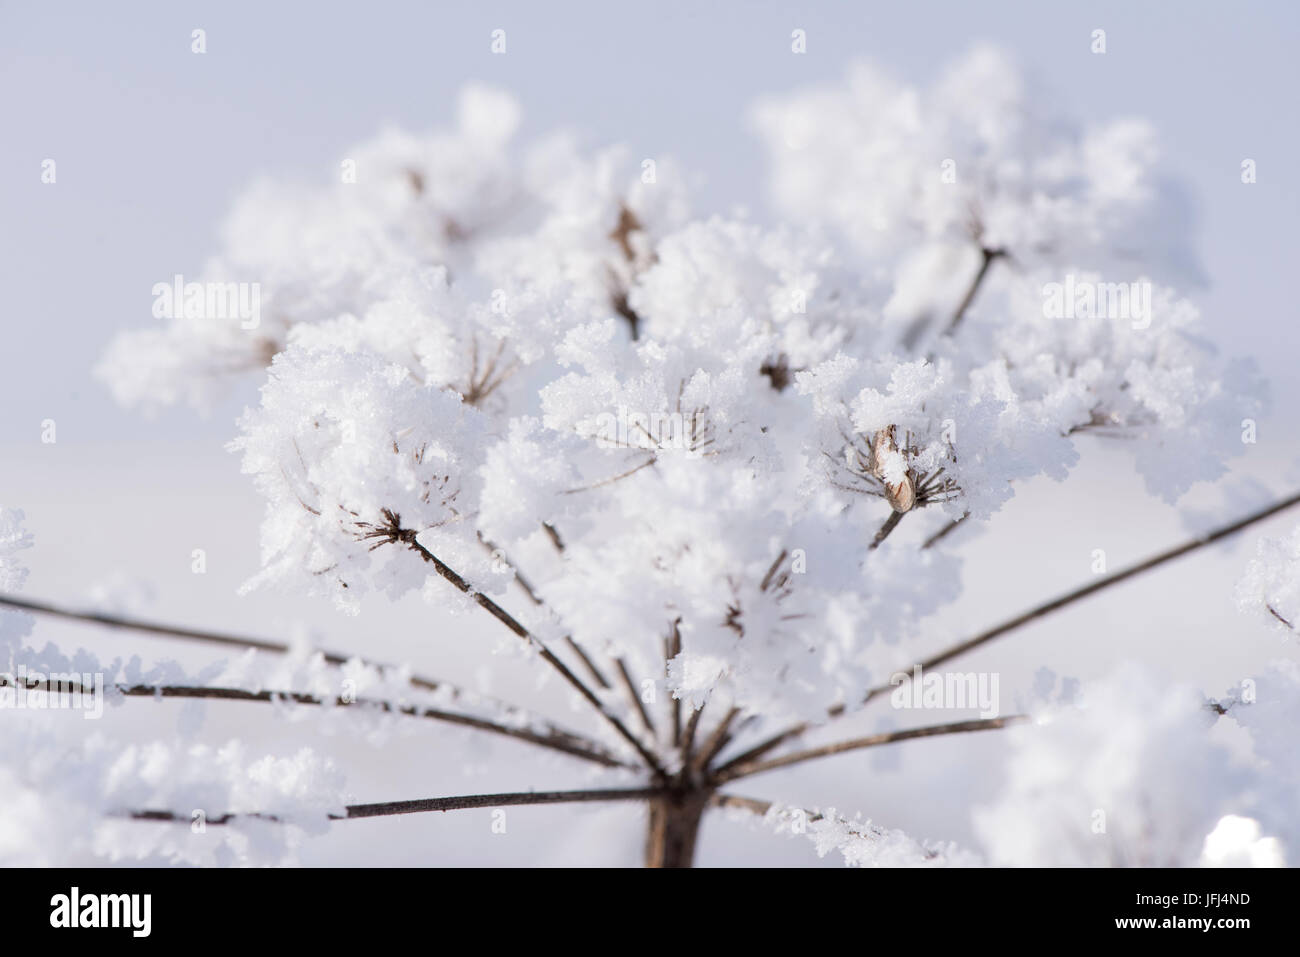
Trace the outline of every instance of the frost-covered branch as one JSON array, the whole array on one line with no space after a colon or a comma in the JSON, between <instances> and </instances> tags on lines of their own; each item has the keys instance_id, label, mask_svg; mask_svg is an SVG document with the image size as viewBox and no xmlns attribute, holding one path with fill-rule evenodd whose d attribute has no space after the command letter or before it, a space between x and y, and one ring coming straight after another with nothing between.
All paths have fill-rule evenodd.
<instances>
[{"instance_id":1,"label":"frost-covered branch","mask_svg":"<svg viewBox=\"0 0 1300 957\"><path fill-rule=\"evenodd\" d=\"M1300 493L1296 493L1229 524L1202 534L1117 571L1100 577L1086 585L1043 603L925 659L916 666L922 669L930 670L999 637L1062 609L1080 600L1226 538L1300 503ZM888 693L892 686L883 684L871 690L863 700L864 704L877 696Z\"/></svg>"},{"instance_id":2,"label":"frost-covered branch","mask_svg":"<svg viewBox=\"0 0 1300 957\"><path fill-rule=\"evenodd\" d=\"M1187 541L1125 568L1101 577L1088 584L1028 610L922 661L916 666L926 672L958 656L1091 595L1228 537L1300 503L1300 492L1254 512L1234 522L1194 537ZM761 741L728 761L717 772L724 779L738 768L755 765L763 756L820 724L816 722L802 722ZM885 684L871 689L862 700L863 705L897 686ZM842 705L829 708L827 714L832 720L851 712ZM901 670L906 675L910 681L911 670Z\"/></svg>"},{"instance_id":3,"label":"frost-covered branch","mask_svg":"<svg viewBox=\"0 0 1300 957\"><path fill-rule=\"evenodd\" d=\"M495 556L501 556L509 565L515 582L535 606L546 609L546 604L530 581L516 565L508 559L498 547L487 539L479 537L489 552ZM594 682L601 689L608 690L611 686L608 680L596 665L589 653L576 642L571 635L565 635L564 642L581 662Z\"/></svg>"},{"instance_id":4,"label":"frost-covered branch","mask_svg":"<svg viewBox=\"0 0 1300 957\"><path fill-rule=\"evenodd\" d=\"M50 603L0 594L0 605L36 614L101 625L107 627L230 647L245 651L254 650L285 655L292 653L293 649L285 643L215 631L143 620L128 616L90 611L81 611ZM370 668L389 668L390 666L335 652L320 651L321 658L329 665L341 666L353 661ZM409 680L412 687L432 691L452 687L458 694L462 692L445 682L413 675Z\"/></svg>"},{"instance_id":5,"label":"frost-covered branch","mask_svg":"<svg viewBox=\"0 0 1300 957\"><path fill-rule=\"evenodd\" d=\"M635 768L590 739L558 728L548 722L516 712L517 716L542 730L506 725L473 715L409 703L398 703L378 698L339 696L328 698L304 692L281 690L252 690L237 688L191 685L116 684L111 692L133 698L209 700L274 703L281 702L310 706L368 709L454 724L508 737L541 747L557 751L608 767ZM24 691L84 695L94 694L96 690L77 681L26 680L18 686ZM0 675L0 686L8 686L8 679Z\"/></svg>"},{"instance_id":6,"label":"frost-covered branch","mask_svg":"<svg viewBox=\"0 0 1300 957\"><path fill-rule=\"evenodd\" d=\"M439 575L472 600L536 650L540 657L555 670L627 741L631 744L655 773L662 775L663 769L658 757L615 715L610 712L590 688L535 635L487 595L473 588L468 581L444 563L420 542L414 530L401 528L399 516L390 512L392 524L391 532L395 540L402 541L434 567Z\"/></svg>"},{"instance_id":7,"label":"frost-covered branch","mask_svg":"<svg viewBox=\"0 0 1300 957\"><path fill-rule=\"evenodd\" d=\"M780 803L731 794L713 794L710 800L712 807L747 811L761 817L763 823L779 834L804 837L813 842L820 857L834 850L841 852L848 866L965 866L979 863L976 857L951 845L927 845L916 842L899 830L890 830L866 821L845 819L829 808L825 812L785 806Z\"/></svg>"},{"instance_id":8,"label":"frost-covered branch","mask_svg":"<svg viewBox=\"0 0 1300 957\"><path fill-rule=\"evenodd\" d=\"M280 654L288 653L290 649L288 645L267 640L204 629L147 621L128 616L77 609L0 593L0 605L40 615L96 624L115 629L123 629L226 646L243 650L252 649ZM345 656L324 652L325 660L331 664L343 664L349 659ZM429 684L429 688L436 688L437 684Z\"/></svg>"},{"instance_id":9,"label":"frost-covered branch","mask_svg":"<svg viewBox=\"0 0 1300 957\"><path fill-rule=\"evenodd\" d=\"M155 634L227 646L285 654L291 651L289 645L212 631L160 624L117 615L75 610L32 600L0 595L0 605L40 614ZM543 659L562 674L637 750L652 768L659 769L658 760L645 746L617 717L609 713L592 691L561 661L520 623L490 598L480 592L474 592L466 581L415 541L414 533L400 528L394 533L434 566L442 576L463 592L472 594L473 599L517 635L535 645ZM411 685L431 691L448 685L429 679L411 677ZM347 664L351 657L335 653L322 653L326 662L335 665Z\"/></svg>"},{"instance_id":10,"label":"frost-covered branch","mask_svg":"<svg viewBox=\"0 0 1300 957\"><path fill-rule=\"evenodd\" d=\"M293 650L290 646L272 641L140 620L125 616L76 610L8 595L0 595L0 605L39 614L187 640L288 655ZM578 734L563 730L540 718L528 716L526 722L545 729L541 734L499 724L482 718L440 709L396 706L384 700L366 703L408 714L413 714L505 734L541 746L556 749L610 766L623 764L595 742ZM287 698L301 704L324 704L325 700L317 696L292 692L250 692L242 690L198 687L137 685L119 687L118 691L128 696L149 696L229 699L254 701ZM455 699L480 697L447 682L412 675L407 681L415 689L448 693ZM318 652L326 664L340 666L352 663L368 668L387 669L382 665L333 652ZM504 702L487 702L508 714L523 716L523 710ZM30 690L40 690L38 685L30 685Z\"/></svg>"}]
</instances>

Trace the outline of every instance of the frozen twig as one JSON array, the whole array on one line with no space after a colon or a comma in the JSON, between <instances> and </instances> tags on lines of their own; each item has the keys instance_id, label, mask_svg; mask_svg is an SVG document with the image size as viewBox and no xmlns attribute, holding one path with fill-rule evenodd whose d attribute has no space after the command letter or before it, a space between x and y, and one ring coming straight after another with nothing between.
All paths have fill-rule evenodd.
<instances>
[{"instance_id":1,"label":"frozen twig","mask_svg":"<svg viewBox=\"0 0 1300 957\"><path fill-rule=\"evenodd\" d=\"M394 539L402 542L433 566L438 574L503 624L508 629L535 649L543 660L561 675L624 739L630 743L656 775L663 776L664 770L657 756L615 715L609 711L590 688L536 636L488 596L472 587L469 582L439 559L419 542L416 530L400 528L399 516L392 514L390 518Z\"/></svg>"},{"instance_id":2,"label":"frozen twig","mask_svg":"<svg viewBox=\"0 0 1300 957\"><path fill-rule=\"evenodd\" d=\"M344 814L328 814L330 820L347 820L428 812L535 805L649 800L663 795L665 790L657 788L518 792L471 795L364 804L346 805ZM168 810L143 809L123 812L116 816L145 821L191 823L191 816ZM284 823L277 815L255 812L239 812L214 815L205 818L206 825L226 825L238 819L252 819Z\"/></svg>"},{"instance_id":3,"label":"frozen twig","mask_svg":"<svg viewBox=\"0 0 1300 957\"><path fill-rule=\"evenodd\" d=\"M923 671L931 669L994 639L1039 619L1084 598L1232 535L1300 503L1300 493L1296 493L1227 525L1203 534L1035 607L918 663ZM723 776L739 767L754 765L761 757L819 724L812 722L802 722L758 743L722 765L716 773ZM862 700L864 704L889 691L895 686L886 684L871 689ZM842 704L828 709L828 718L833 719L848 713Z\"/></svg>"},{"instance_id":4,"label":"frozen twig","mask_svg":"<svg viewBox=\"0 0 1300 957\"><path fill-rule=\"evenodd\" d=\"M992 263L1006 254L1003 250L981 247L981 261L978 270L960 303L957 307L944 334L952 335L961 323L986 277Z\"/></svg>"},{"instance_id":5,"label":"frozen twig","mask_svg":"<svg viewBox=\"0 0 1300 957\"><path fill-rule=\"evenodd\" d=\"M714 783L723 784L737 779L828 756L912 739L969 732L999 729L1028 720L1027 715L1013 715L1004 717L970 720L882 733L808 749L765 761L736 765L715 775L713 779Z\"/></svg>"},{"instance_id":6,"label":"frozen twig","mask_svg":"<svg viewBox=\"0 0 1300 957\"><path fill-rule=\"evenodd\" d=\"M381 699L333 697L329 698L302 692L275 690L252 691L237 688L181 685L117 684L114 691L126 697L165 699L191 699L273 703L282 701L305 706L330 706L375 710L469 727L561 752L609 767L635 768L610 753L597 743L534 718L529 718L541 731L506 725L473 715L413 704L400 704ZM86 695L94 693L94 689L76 681L69 682L45 680L27 681L21 685L24 690L60 694ZM0 686L10 683L0 677Z\"/></svg>"}]
</instances>

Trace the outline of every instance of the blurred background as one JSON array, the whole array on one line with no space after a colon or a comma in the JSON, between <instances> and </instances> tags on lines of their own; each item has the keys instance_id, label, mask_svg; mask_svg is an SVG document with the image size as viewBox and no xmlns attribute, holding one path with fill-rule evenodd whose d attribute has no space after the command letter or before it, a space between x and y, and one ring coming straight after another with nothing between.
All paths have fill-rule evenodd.
<instances>
[{"instance_id":1,"label":"blurred background","mask_svg":"<svg viewBox=\"0 0 1300 957\"><path fill-rule=\"evenodd\" d=\"M922 87L977 40L1003 47L1067 115L1086 122L1138 114L1160 131L1166 167L1192 194L1207 288L1193 291L1209 336L1225 353L1254 357L1272 386L1273 410L1227 479L1171 508L1147 496L1125 453L1094 439L1067 483L1029 483L982 536L956 544L965 561L966 596L935 619L935 636L962 637L1089 578L1092 549L1103 548L1112 569L1180 540L1207 515L1229 519L1300 483L1297 296L1290 287L1300 255L1297 103L1300 8L1284 3L883 3L312 3L0 3L0 289L0 505L23 508L35 539L27 595L82 605L103 602L153 618L277 638L304 629L325 646L393 659L564 715L571 702L475 621L450 618L412 599L393 605L373 599L352 619L323 604L266 592L239 598L237 587L257 569L261 501L223 445L234 436L234 417L256 397L256 377L204 419L182 408L151 418L117 408L90 372L114 332L150 323L151 285L176 273L195 274L216 248L217 226L237 193L259 175L326 183L349 148L391 124L418 131L453 122L456 92L469 80L505 87L524 104L523 140L560 126L584 132L592 143L627 142L636 156L672 155L703 178L694 193L699 214L744 208L765 221L762 155L746 117L757 96L842 79L849 62L867 57ZM1286 517L1031 626L963 660L968 667L1001 671L1004 703L1042 667L1084 678L1128 657L1148 661L1217 695L1272 657L1297 657L1297 645L1235 610L1232 593L1256 537L1291 527ZM262 752L290 752L304 743L336 752L358 801L583 785L584 766L438 727L402 727L379 742L278 719L249 705L212 705L201 738L244 736ZM305 864L629 864L638 861L641 826L636 808L515 808L506 835L493 835L487 810L348 823L304 849ZM986 798L997 785L997 736L915 742L747 781L752 795L857 812L919 838L974 841L962 805ZM783 840L719 816L705 824L700 864L818 864L808 843ZM199 663L211 653L42 619L34 640ZM172 704L134 703L107 716L103 731L128 734L173 727ZM890 715L878 709L847 727L884 728ZM507 30L508 55L489 53L490 32ZM789 55L792 29L807 31L807 55ZM1090 32L1106 29L1107 54L1089 53ZM1259 182L1243 186L1240 162L1255 159ZM190 53L192 29L206 30L207 54ZM41 184L41 162L57 161L57 185ZM207 574L191 573L193 549L206 550ZM43 421L55 420L57 442L41 443Z\"/></svg>"}]
</instances>

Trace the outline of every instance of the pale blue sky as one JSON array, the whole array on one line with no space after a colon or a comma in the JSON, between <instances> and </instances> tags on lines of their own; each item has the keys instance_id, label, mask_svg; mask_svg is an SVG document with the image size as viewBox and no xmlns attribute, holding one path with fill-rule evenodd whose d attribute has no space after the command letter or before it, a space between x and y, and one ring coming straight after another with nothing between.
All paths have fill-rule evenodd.
<instances>
[{"instance_id":1,"label":"pale blue sky","mask_svg":"<svg viewBox=\"0 0 1300 957\"><path fill-rule=\"evenodd\" d=\"M1171 170L1187 182L1199 212L1198 238L1212 287L1198 295L1214 337L1232 352L1258 355L1281 404L1295 406L1300 390L1287 384L1300 346L1291 276L1300 257L1300 189L1296 181L1299 13L1291 3L773 3L185 3L5 3L0 10L0 110L6 147L0 155L0 277L5 291L0 382L0 445L27 445L46 417L59 421L60 441L162 439L197 433L227 438L248 390L201 423L181 410L152 422L116 409L88 372L115 329L150 323L151 285L161 277L193 272L216 247L216 226L238 190L261 172L324 181L348 146L390 122L420 129L448 122L459 86L471 78L505 86L524 101L527 134L569 125L600 141L626 140L639 155L673 154L706 177L701 203L720 212L744 202L761 215L761 155L745 124L745 109L755 96L841 76L849 60L870 56L920 84L975 40L988 40L1011 52L1070 113L1086 120L1136 114L1152 118L1162 134ZM1260 182L1247 188L1238 181L1241 158L1257 159ZM795 26L808 31L808 55L791 56L788 37ZM39 183L40 162L50 156L59 163L56 187ZM1088 35L1097 27L1107 30L1108 53L1091 55ZM207 30L208 53L198 57L189 50L192 28ZM489 33L507 30L508 55L489 53Z\"/></svg>"}]
</instances>

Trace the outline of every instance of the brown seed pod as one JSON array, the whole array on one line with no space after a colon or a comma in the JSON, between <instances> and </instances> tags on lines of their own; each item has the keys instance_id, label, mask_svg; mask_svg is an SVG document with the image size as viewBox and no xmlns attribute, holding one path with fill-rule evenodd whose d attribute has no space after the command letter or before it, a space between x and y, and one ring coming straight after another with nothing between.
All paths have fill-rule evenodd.
<instances>
[{"instance_id":1,"label":"brown seed pod","mask_svg":"<svg viewBox=\"0 0 1300 957\"><path fill-rule=\"evenodd\" d=\"M892 483L887 480L881 460L887 453L898 453L893 426L875 431L871 444L871 473L883 484L886 499L895 512L904 513L911 510L916 505L916 491L910 468L905 472L900 482Z\"/></svg>"}]
</instances>

